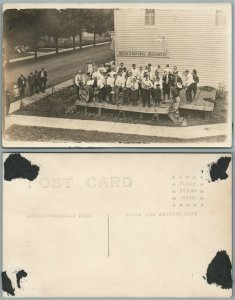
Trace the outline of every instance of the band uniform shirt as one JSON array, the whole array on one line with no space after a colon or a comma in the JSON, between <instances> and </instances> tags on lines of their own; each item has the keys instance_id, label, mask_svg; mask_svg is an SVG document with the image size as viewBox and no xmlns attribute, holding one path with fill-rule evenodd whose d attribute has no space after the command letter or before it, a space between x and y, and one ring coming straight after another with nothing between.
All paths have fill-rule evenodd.
<instances>
[{"instance_id":1,"label":"band uniform shirt","mask_svg":"<svg viewBox=\"0 0 235 300\"><path fill-rule=\"evenodd\" d=\"M146 90L148 90L153 86L151 80L144 78L142 82L142 88Z\"/></svg>"},{"instance_id":2,"label":"band uniform shirt","mask_svg":"<svg viewBox=\"0 0 235 300\"><path fill-rule=\"evenodd\" d=\"M138 76L139 72L140 71L136 68L134 69L133 67L131 70L133 76L136 77Z\"/></svg>"},{"instance_id":3,"label":"band uniform shirt","mask_svg":"<svg viewBox=\"0 0 235 300\"><path fill-rule=\"evenodd\" d=\"M114 87L115 79L114 78L109 76L107 79L107 85L113 88Z\"/></svg>"},{"instance_id":4,"label":"band uniform shirt","mask_svg":"<svg viewBox=\"0 0 235 300\"><path fill-rule=\"evenodd\" d=\"M133 77L133 76L129 77L128 77L126 81L126 86L127 88L131 88Z\"/></svg>"},{"instance_id":5,"label":"band uniform shirt","mask_svg":"<svg viewBox=\"0 0 235 300\"><path fill-rule=\"evenodd\" d=\"M105 78L102 74L97 81L97 85L101 90L105 85Z\"/></svg>"},{"instance_id":6,"label":"band uniform shirt","mask_svg":"<svg viewBox=\"0 0 235 300\"><path fill-rule=\"evenodd\" d=\"M135 84L133 81L132 84L131 89L134 90L138 90L139 88L138 82L136 80Z\"/></svg>"},{"instance_id":7,"label":"band uniform shirt","mask_svg":"<svg viewBox=\"0 0 235 300\"><path fill-rule=\"evenodd\" d=\"M106 68L104 67L100 67L98 70L100 73L103 72L105 73L106 72Z\"/></svg>"},{"instance_id":8,"label":"band uniform shirt","mask_svg":"<svg viewBox=\"0 0 235 300\"><path fill-rule=\"evenodd\" d=\"M110 72L110 76L113 77L117 72L113 70L113 71Z\"/></svg>"},{"instance_id":9,"label":"band uniform shirt","mask_svg":"<svg viewBox=\"0 0 235 300\"><path fill-rule=\"evenodd\" d=\"M190 86L193 82L194 83L193 75L190 73L186 76L186 86Z\"/></svg>"},{"instance_id":10,"label":"band uniform shirt","mask_svg":"<svg viewBox=\"0 0 235 300\"><path fill-rule=\"evenodd\" d=\"M96 77L97 81L102 75L99 71L95 71L92 75L92 79L95 79Z\"/></svg>"},{"instance_id":11,"label":"band uniform shirt","mask_svg":"<svg viewBox=\"0 0 235 300\"><path fill-rule=\"evenodd\" d=\"M122 87L124 87L124 78L120 75L118 75L115 82L115 86Z\"/></svg>"}]
</instances>

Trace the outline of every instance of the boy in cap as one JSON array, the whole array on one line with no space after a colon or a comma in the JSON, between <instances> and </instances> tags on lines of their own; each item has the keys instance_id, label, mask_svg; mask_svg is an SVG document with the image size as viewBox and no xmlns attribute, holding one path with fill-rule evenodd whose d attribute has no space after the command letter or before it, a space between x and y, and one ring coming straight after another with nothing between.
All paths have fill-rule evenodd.
<instances>
[{"instance_id":1,"label":"boy in cap","mask_svg":"<svg viewBox=\"0 0 235 300\"><path fill-rule=\"evenodd\" d=\"M153 82L153 86L152 97L155 103L155 106L160 106L161 98L162 83L160 78L159 76L155 76Z\"/></svg>"},{"instance_id":2,"label":"boy in cap","mask_svg":"<svg viewBox=\"0 0 235 300\"><path fill-rule=\"evenodd\" d=\"M152 87L152 83L149 79L148 77L148 73L145 73L142 83L143 93L143 107L145 107L147 103L148 107L150 107L151 106L150 101L150 92Z\"/></svg>"}]
</instances>

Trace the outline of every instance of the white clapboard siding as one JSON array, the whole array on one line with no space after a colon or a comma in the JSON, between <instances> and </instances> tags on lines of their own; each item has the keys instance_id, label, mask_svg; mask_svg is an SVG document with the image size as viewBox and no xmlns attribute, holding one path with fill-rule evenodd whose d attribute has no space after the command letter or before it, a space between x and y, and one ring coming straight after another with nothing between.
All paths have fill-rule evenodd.
<instances>
[{"instance_id":1,"label":"white clapboard siding","mask_svg":"<svg viewBox=\"0 0 235 300\"><path fill-rule=\"evenodd\" d=\"M181 73L187 69L197 69L200 80L200 85L205 85L218 86L219 81L227 84L231 77L230 71L231 59L231 41L230 30L228 30L230 14L226 13L227 25L215 25L216 15L216 10L214 9L190 10L156 10L156 26L148 28L144 26L144 9L120 9L115 11L115 46L117 63L124 62L127 67L136 62L137 66L151 63L155 66L159 64L163 70L168 63L172 68L175 64ZM127 50L136 51L161 51L162 46L159 42L158 35L164 36L169 53L169 57L134 57L118 56L118 51L123 51Z\"/></svg>"}]
</instances>

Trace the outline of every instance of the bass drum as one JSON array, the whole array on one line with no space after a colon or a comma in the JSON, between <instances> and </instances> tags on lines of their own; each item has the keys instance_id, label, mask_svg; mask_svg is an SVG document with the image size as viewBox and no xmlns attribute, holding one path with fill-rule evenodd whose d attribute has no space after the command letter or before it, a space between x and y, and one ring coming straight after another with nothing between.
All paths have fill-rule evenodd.
<instances>
[{"instance_id":1,"label":"bass drum","mask_svg":"<svg viewBox=\"0 0 235 300\"><path fill-rule=\"evenodd\" d=\"M93 89L90 85L86 85L81 87L79 92L80 96L80 99L85 102L88 102L92 100L93 99L94 91L93 93Z\"/></svg>"}]
</instances>

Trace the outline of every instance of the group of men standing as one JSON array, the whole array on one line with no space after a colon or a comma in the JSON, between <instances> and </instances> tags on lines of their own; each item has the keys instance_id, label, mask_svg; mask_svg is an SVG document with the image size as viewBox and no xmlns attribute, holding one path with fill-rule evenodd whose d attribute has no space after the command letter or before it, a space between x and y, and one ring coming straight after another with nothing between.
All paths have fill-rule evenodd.
<instances>
[{"instance_id":1,"label":"group of men standing","mask_svg":"<svg viewBox=\"0 0 235 300\"><path fill-rule=\"evenodd\" d=\"M99 101L106 101L112 104L116 104L120 103L128 105L130 104L137 105L141 101L143 106L151 106L151 100L156 107L166 100L173 98L173 100L180 96L180 90L186 86L186 100L191 103L197 92L197 84L199 80L196 69L191 74L188 69L183 73L184 77L183 78L175 65L171 71L169 64L167 64L162 75L160 64L155 68L150 64L144 67L140 66L138 69L135 63L128 71L123 62L117 68L113 62L104 65L96 66L89 73L83 74L80 70L75 77L75 86L76 84L78 98L80 98L80 91L82 86L89 86L90 90L97 91Z\"/></svg>"},{"instance_id":2,"label":"group of men standing","mask_svg":"<svg viewBox=\"0 0 235 300\"><path fill-rule=\"evenodd\" d=\"M27 84L28 82L30 96L34 95L35 93L44 92L45 92L46 86L46 85L48 78L47 73L43 67L40 71L36 70L35 71L34 73L32 72L31 71L27 78L22 74L19 77L17 82L18 84L18 86L20 98L22 98L25 96L25 92Z\"/></svg>"}]
</instances>

